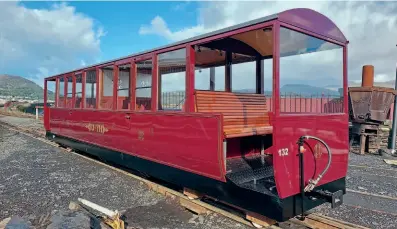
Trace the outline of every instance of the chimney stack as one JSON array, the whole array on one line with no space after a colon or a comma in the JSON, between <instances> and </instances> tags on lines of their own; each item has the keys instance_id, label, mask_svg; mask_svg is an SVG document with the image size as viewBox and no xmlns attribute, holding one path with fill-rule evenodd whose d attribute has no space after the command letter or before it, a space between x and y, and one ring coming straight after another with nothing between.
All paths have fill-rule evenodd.
<instances>
[{"instance_id":1,"label":"chimney stack","mask_svg":"<svg viewBox=\"0 0 397 229\"><path fill-rule=\"evenodd\" d=\"M372 65L364 65L362 71L362 87L373 87L374 83L374 66Z\"/></svg>"}]
</instances>

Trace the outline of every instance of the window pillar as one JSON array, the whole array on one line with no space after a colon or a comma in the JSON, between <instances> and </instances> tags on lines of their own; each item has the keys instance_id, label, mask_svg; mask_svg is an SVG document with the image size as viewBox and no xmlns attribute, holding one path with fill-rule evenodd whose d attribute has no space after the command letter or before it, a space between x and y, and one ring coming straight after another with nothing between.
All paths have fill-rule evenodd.
<instances>
[{"instance_id":1,"label":"window pillar","mask_svg":"<svg viewBox=\"0 0 397 229\"><path fill-rule=\"evenodd\" d=\"M256 61L256 93L259 94L264 94L264 60L261 60L261 59L259 56Z\"/></svg>"},{"instance_id":2,"label":"window pillar","mask_svg":"<svg viewBox=\"0 0 397 229\"><path fill-rule=\"evenodd\" d=\"M157 111L158 103L159 103L158 96L158 89L159 85L158 78L158 57L155 53L152 58L152 67L153 65L152 74L152 80L151 103L151 110L153 111Z\"/></svg>"},{"instance_id":3,"label":"window pillar","mask_svg":"<svg viewBox=\"0 0 397 229\"><path fill-rule=\"evenodd\" d=\"M45 80L44 85L44 93L43 98L44 106L46 109L47 105L47 95L48 91L47 84L47 80Z\"/></svg>"},{"instance_id":4,"label":"window pillar","mask_svg":"<svg viewBox=\"0 0 397 229\"><path fill-rule=\"evenodd\" d=\"M119 70L118 65L114 64L113 67L113 98L113 103L112 110L117 110L118 106L117 101L118 103L118 88Z\"/></svg>"},{"instance_id":5,"label":"window pillar","mask_svg":"<svg viewBox=\"0 0 397 229\"><path fill-rule=\"evenodd\" d=\"M187 45L186 48L186 78L185 82L186 86L186 90L185 91L186 95L185 112L193 112L195 111L194 106L194 100L195 80L195 50L193 46Z\"/></svg>"},{"instance_id":6,"label":"window pillar","mask_svg":"<svg viewBox=\"0 0 397 229\"><path fill-rule=\"evenodd\" d=\"M232 91L232 72L232 52L228 51L226 52L225 74L225 91L230 92Z\"/></svg>"},{"instance_id":7,"label":"window pillar","mask_svg":"<svg viewBox=\"0 0 397 229\"><path fill-rule=\"evenodd\" d=\"M56 78L55 93L55 107L59 107L58 101L59 95L59 82L60 82L59 78Z\"/></svg>"},{"instance_id":8,"label":"window pillar","mask_svg":"<svg viewBox=\"0 0 397 229\"><path fill-rule=\"evenodd\" d=\"M215 91L215 67L210 67L210 83L209 81L210 85L210 91Z\"/></svg>"},{"instance_id":9,"label":"window pillar","mask_svg":"<svg viewBox=\"0 0 397 229\"><path fill-rule=\"evenodd\" d=\"M68 82L68 78L65 76L63 76L64 82L63 81L64 85L64 96L63 107L66 108L67 106L67 98Z\"/></svg>"},{"instance_id":10,"label":"window pillar","mask_svg":"<svg viewBox=\"0 0 397 229\"><path fill-rule=\"evenodd\" d=\"M85 107L86 97L85 93L86 94L85 90L86 88L86 71L83 71L82 74L82 91L81 100L82 98L81 104L81 108L84 109Z\"/></svg>"},{"instance_id":11,"label":"window pillar","mask_svg":"<svg viewBox=\"0 0 397 229\"><path fill-rule=\"evenodd\" d=\"M130 65L130 109L132 110L136 110L136 84L137 76L136 78L137 72L136 64L133 60Z\"/></svg>"},{"instance_id":12,"label":"window pillar","mask_svg":"<svg viewBox=\"0 0 397 229\"><path fill-rule=\"evenodd\" d=\"M76 74L74 73L72 73L72 98L71 107L74 108L75 108L76 98Z\"/></svg>"},{"instance_id":13,"label":"window pillar","mask_svg":"<svg viewBox=\"0 0 397 229\"><path fill-rule=\"evenodd\" d=\"M97 66L95 70L96 72L96 90L95 88L96 92L96 109L99 109L100 107L100 98L101 100L100 89L102 84L102 80L100 76L101 72L100 68L98 67ZM94 94L93 91L94 90L92 86L92 95Z\"/></svg>"}]
</instances>

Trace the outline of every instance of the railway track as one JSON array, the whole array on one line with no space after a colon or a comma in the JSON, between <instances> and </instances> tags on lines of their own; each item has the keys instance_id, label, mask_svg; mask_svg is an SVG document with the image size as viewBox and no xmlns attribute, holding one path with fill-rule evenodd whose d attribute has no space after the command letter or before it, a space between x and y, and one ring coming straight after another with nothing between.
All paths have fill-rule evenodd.
<instances>
[{"instance_id":1,"label":"railway track","mask_svg":"<svg viewBox=\"0 0 397 229\"><path fill-rule=\"evenodd\" d=\"M159 193L175 200L179 202L181 206L199 215L213 212L224 216L242 224L250 226L270 228L276 229L279 228L293 228L338 229L367 229L365 227L339 220L315 213L309 214L304 221L296 219L291 219L286 222L280 223L268 218L247 212L241 209L237 209L219 202L213 199L204 197L192 190L182 190L160 182L152 180L148 177L144 177L120 167L103 162L83 154L74 151L69 148L65 148L44 138L45 133L43 130L39 130L14 126L8 123L0 121L0 126L10 129L34 138L42 142L62 149L66 153L72 153L84 159L109 168L120 173L122 173L147 185L148 189Z\"/></svg>"}]
</instances>

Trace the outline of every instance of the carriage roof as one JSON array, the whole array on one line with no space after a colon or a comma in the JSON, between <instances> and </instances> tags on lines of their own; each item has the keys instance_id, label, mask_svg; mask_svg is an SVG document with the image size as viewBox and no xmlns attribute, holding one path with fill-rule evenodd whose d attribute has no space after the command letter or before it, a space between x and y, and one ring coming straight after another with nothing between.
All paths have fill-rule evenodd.
<instances>
[{"instance_id":1,"label":"carriage roof","mask_svg":"<svg viewBox=\"0 0 397 229\"><path fill-rule=\"evenodd\" d=\"M172 48L172 47L214 36L229 32L235 30L266 22L276 20L286 23L311 32L325 37L338 43L347 44L348 42L341 30L327 17L313 10L305 8L295 8L271 15L263 17L214 31L176 42L148 50L136 53L116 59L106 61L92 65L59 74L47 78L52 78L61 75L68 74L86 69L91 69L98 66L101 66L125 59L146 54L164 49Z\"/></svg>"}]
</instances>

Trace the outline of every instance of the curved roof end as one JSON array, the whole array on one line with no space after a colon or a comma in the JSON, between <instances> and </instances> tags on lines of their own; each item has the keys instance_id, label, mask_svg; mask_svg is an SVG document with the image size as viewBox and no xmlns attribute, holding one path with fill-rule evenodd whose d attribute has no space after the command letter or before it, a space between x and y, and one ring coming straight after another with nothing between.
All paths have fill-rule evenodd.
<instances>
[{"instance_id":1,"label":"curved roof end","mask_svg":"<svg viewBox=\"0 0 397 229\"><path fill-rule=\"evenodd\" d=\"M294 9L287 10L278 14L278 19L281 21L298 27L327 37L346 44L349 42L341 31L336 25L336 24L327 17L313 10L305 8L296 8Z\"/></svg>"}]
</instances>

